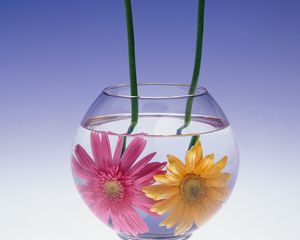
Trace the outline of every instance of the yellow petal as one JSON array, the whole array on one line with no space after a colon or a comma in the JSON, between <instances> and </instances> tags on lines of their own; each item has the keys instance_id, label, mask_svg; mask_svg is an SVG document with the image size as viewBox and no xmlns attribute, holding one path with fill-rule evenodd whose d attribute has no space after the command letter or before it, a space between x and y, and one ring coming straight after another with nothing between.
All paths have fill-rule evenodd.
<instances>
[{"instance_id":1,"label":"yellow petal","mask_svg":"<svg viewBox=\"0 0 300 240\"><path fill-rule=\"evenodd\" d=\"M224 169L227 164L228 160L228 157L226 156L224 157L220 160L211 168L210 173L211 174L219 173Z\"/></svg>"},{"instance_id":2,"label":"yellow petal","mask_svg":"<svg viewBox=\"0 0 300 240\"><path fill-rule=\"evenodd\" d=\"M188 231L192 226L194 221L194 213L193 215L194 208L191 206L187 204L185 204L184 208L183 213L177 226L176 225L175 234L173 235L177 236L182 235Z\"/></svg>"},{"instance_id":3,"label":"yellow petal","mask_svg":"<svg viewBox=\"0 0 300 240\"><path fill-rule=\"evenodd\" d=\"M200 141L198 140L195 145L196 161L196 167L197 165L201 160L203 157L203 151L202 146Z\"/></svg>"},{"instance_id":4,"label":"yellow petal","mask_svg":"<svg viewBox=\"0 0 300 240\"><path fill-rule=\"evenodd\" d=\"M174 235L177 236L185 234L193 225L194 222L193 219L189 219L185 222L184 223L184 224L177 227L176 227Z\"/></svg>"},{"instance_id":5,"label":"yellow petal","mask_svg":"<svg viewBox=\"0 0 300 240\"><path fill-rule=\"evenodd\" d=\"M215 188L209 187L211 188L207 188L206 193L207 197L213 200L215 200L224 201L228 196L230 191L227 187Z\"/></svg>"},{"instance_id":6,"label":"yellow petal","mask_svg":"<svg viewBox=\"0 0 300 240\"><path fill-rule=\"evenodd\" d=\"M193 172L195 168L196 164L196 154L195 149L193 146L191 149L187 151L186 155L185 159L186 157L186 173L188 174Z\"/></svg>"},{"instance_id":7,"label":"yellow petal","mask_svg":"<svg viewBox=\"0 0 300 240\"><path fill-rule=\"evenodd\" d=\"M206 197L203 197L202 201L201 202L204 207L206 210L208 214L207 217L208 217L207 220L213 215L214 215L219 208L220 208L221 204L219 201L215 201L210 199Z\"/></svg>"},{"instance_id":8,"label":"yellow petal","mask_svg":"<svg viewBox=\"0 0 300 240\"><path fill-rule=\"evenodd\" d=\"M226 186L226 185L230 179L232 175L228 173L220 173L218 174L211 175L205 180L205 184L210 187L222 187Z\"/></svg>"},{"instance_id":9,"label":"yellow petal","mask_svg":"<svg viewBox=\"0 0 300 240\"><path fill-rule=\"evenodd\" d=\"M180 185L181 182L183 178L183 176L177 176L171 173L167 173L169 174L166 174L166 176L172 183L170 184L176 185Z\"/></svg>"},{"instance_id":10,"label":"yellow petal","mask_svg":"<svg viewBox=\"0 0 300 240\"><path fill-rule=\"evenodd\" d=\"M184 203L181 201L180 201L176 208L168 215L168 217L163 220L159 225L160 227L165 226L167 228L171 228L176 225L182 215L184 208Z\"/></svg>"},{"instance_id":11,"label":"yellow petal","mask_svg":"<svg viewBox=\"0 0 300 240\"><path fill-rule=\"evenodd\" d=\"M172 182L169 176L168 178L168 175L170 174L162 174L158 175L155 175L154 178L156 181L164 184L174 184L173 180Z\"/></svg>"},{"instance_id":12,"label":"yellow petal","mask_svg":"<svg viewBox=\"0 0 300 240\"><path fill-rule=\"evenodd\" d=\"M158 184L160 185L155 185L144 187L142 189L145 194L150 198L157 200L167 199L179 193L179 189L177 186L164 184Z\"/></svg>"},{"instance_id":13,"label":"yellow petal","mask_svg":"<svg viewBox=\"0 0 300 240\"><path fill-rule=\"evenodd\" d=\"M210 154L206 156L198 162L198 166L197 164L195 171L195 174L203 176L206 175L213 166L213 164L214 154Z\"/></svg>"},{"instance_id":14,"label":"yellow petal","mask_svg":"<svg viewBox=\"0 0 300 240\"><path fill-rule=\"evenodd\" d=\"M163 200L153 205L153 208L152 206L151 211L155 212L160 215L162 215L170 211L179 203L180 199L178 195L176 195L168 199Z\"/></svg>"},{"instance_id":15,"label":"yellow petal","mask_svg":"<svg viewBox=\"0 0 300 240\"><path fill-rule=\"evenodd\" d=\"M171 155L169 155L167 156L168 160L169 164L168 163L167 170L169 171L175 175L179 177L183 176L185 173L185 167L181 161L180 159L175 156Z\"/></svg>"},{"instance_id":16,"label":"yellow petal","mask_svg":"<svg viewBox=\"0 0 300 240\"><path fill-rule=\"evenodd\" d=\"M204 207L202 203L198 203L200 204L195 205L195 209L194 214L195 222L198 227L201 227L207 220L209 215L208 214L208 213Z\"/></svg>"},{"instance_id":17,"label":"yellow petal","mask_svg":"<svg viewBox=\"0 0 300 240\"><path fill-rule=\"evenodd\" d=\"M179 185L182 180L184 176L185 175L179 175L179 174L177 175L173 173L175 171L171 172L170 167L167 167L168 173L166 175L167 178L171 181L173 185L176 184L174 185Z\"/></svg>"}]
</instances>

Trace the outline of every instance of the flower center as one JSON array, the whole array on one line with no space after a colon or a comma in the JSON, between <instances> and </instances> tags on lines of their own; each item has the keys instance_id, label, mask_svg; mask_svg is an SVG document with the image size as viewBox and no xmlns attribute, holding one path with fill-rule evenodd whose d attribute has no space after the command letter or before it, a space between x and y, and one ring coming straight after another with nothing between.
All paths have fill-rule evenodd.
<instances>
[{"instance_id":1,"label":"flower center","mask_svg":"<svg viewBox=\"0 0 300 240\"><path fill-rule=\"evenodd\" d=\"M183 199L186 203L192 204L196 204L200 202L201 198L205 193L206 192L205 185L205 184L202 178L196 175L187 175L182 181L179 188L180 188L180 192Z\"/></svg>"},{"instance_id":2,"label":"flower center","mask_svg":"<svg viewBox=\"0 0 300 240\"><path fill-rule=\"evenodd\" d=\"M111 199L112 200L117 200L122 198L123 196L123 187L121 183L117 181L111 180L107 180L109 181L106 181L103 187L103 190L107 198Z\"/></svg>"}]
</instances>

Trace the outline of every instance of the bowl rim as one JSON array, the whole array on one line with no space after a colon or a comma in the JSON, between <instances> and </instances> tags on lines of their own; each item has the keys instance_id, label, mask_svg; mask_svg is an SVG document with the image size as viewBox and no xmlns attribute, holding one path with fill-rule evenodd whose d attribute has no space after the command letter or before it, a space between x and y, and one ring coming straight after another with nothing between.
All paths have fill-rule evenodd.
<instances>
[{"instance_id":1,"label":"bowl rim","mask_svg":"<svg viewBox=\"0 0 300 240\"><path fill-rule=\"evenodd\" d=\"M159 99L181 99L194 97L198 97L204 95L208 92L206 88L199 86L195 87L195 93L193 94L188 94L190 93L178 95L158 96L144 96L139 94L138 96L129 95L123 94L118 94L113 92L115 89L128 88L130 89L130 84L128 83L124 83L126 84L117 84L109 86L105 88L104 87L103 94L104 94L108 96L121 98L134 99L147 99L149 100L154 99L152 100ZM183 87L187 88L188 93L191 86L190 84L180 83L171 83L151 82L146 82L144 83L138 83L137 86L139 87L152 86L156 86L161 87L159 86L178 87Z\"/></svg>"}]
</instances>

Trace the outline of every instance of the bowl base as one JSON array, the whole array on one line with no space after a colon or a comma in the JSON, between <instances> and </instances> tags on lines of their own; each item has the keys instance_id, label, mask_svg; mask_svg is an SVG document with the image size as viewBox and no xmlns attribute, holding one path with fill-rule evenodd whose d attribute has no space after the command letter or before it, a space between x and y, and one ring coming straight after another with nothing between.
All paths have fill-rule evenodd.
<instances>
[{"instance_id":1,"label":"bowl base","mask_svg":"<svg viewBox=\"0 0 300 240\"><path fill-rule=\"evenodd\" d=\"M119 233L118 235L121 239L126 240L186 240L190 238L192 234L189 234L181 236L159 236L155 237L151 236L135 237L122 234Z\"/></svg>"}]
</instances>

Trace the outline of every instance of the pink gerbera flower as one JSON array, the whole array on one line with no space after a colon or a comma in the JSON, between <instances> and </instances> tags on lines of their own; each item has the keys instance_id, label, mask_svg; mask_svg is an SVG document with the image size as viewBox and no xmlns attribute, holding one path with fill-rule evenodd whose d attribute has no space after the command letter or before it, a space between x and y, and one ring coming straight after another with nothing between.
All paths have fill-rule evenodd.
<instances>
[{"instance_id":1,"label":"pink gerbera flower","mask_svg":"<svg viewBox=\"0 0 300 240\"><path fill-rule=\"evenodd\" d=\"M146 141L139 137L134 138L122 155L123 137L119 137L113 156L112 157L111 148L107 133L91 133L91 146L93 157L90 157L81 145L76 145L75 150L75 155L72 160L72 168L75 175L86 181L84 185L78 184L77 186L84 200L89 206L92 211L105 223L111 222L116 231L121 231L126 234L136 235L145 233L149 231L146 224L136 211L136 207L150 214L154 214L150 210L154 203L153 200L149 199L142 191L143 187L150 185L154 182L153 176L162 173L165 163L154 162L149 163L156 153L151 153L140 160L136 162L146 145Z\"/></svg>"}]
</instances>

